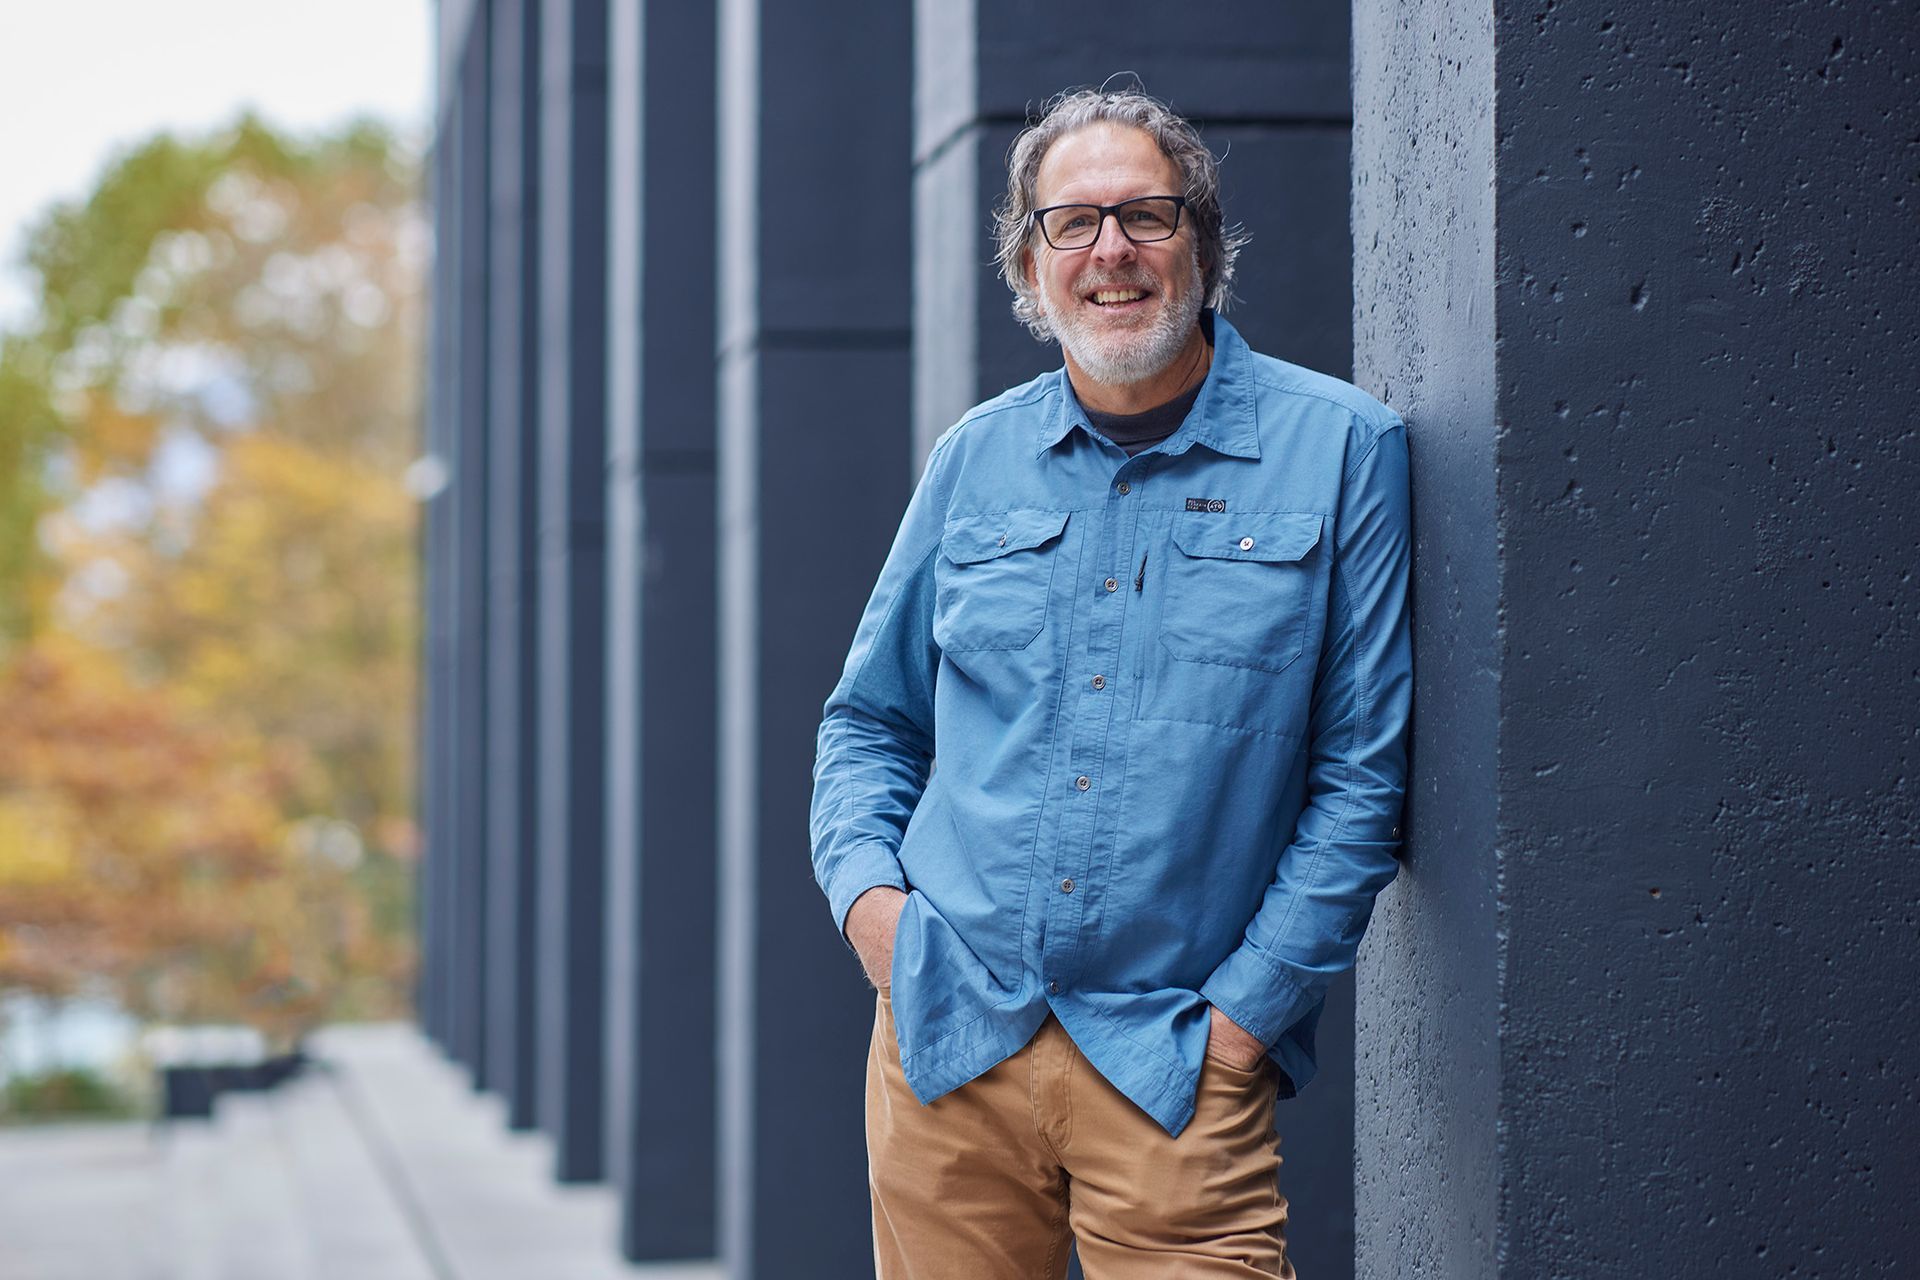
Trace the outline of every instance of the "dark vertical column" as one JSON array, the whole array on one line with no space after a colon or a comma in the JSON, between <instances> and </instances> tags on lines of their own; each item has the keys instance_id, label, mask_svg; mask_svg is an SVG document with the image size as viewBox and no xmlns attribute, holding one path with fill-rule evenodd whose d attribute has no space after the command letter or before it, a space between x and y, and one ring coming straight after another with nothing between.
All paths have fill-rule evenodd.
<instances>
[{"instance_id":1,"label":"dark vertical column","mask_svg":"<svg viewBox=\"0 0 1920 1280\"><path fill-rule=\"evenodd\" d=\"M611 43L609 522L608 1092L608 1169L622 1200L622 1250L633 1259L710 1256L715 1250L714 1019L715 778L714 137L708 105L714 96L715 23L711 9L629 0L614 7Z\"/></svg>"},{"instance_id":2,"label":"dark vertical column","mask_svg":"<svg viewBox=\"0 0 1920 1280\"><path fill-rule=\"evenodd\" d=\"M605 541L606 12L605 0L542 0L541 187L539 319L539 681L537 723L539 819L538 950L538 1116L555 1143L556 1175L565 1182L597 1178L602 1170L604 869Z\"/></svg>"},{"instance_id":3,"label":"dark vertical column","mask_svg":"<svg viewBox=\"0 0 1920 1280\"><path fill-rule=\"evenodd\" d=\"M453 242L453 203L449 193L453 139L448 95L436 103L435 142L427 164L429 203L436 247L428 285L428 365L424 401L424 454L412 477L422 508L420 542L423 566L421 601L423 611L418 789L423 856L417 872L416 895L420 958L416 981L418 1014L424 1034L444 1047L446 1001L442 987L448 967L444 954L448 912L441 896L451 877L451 847L445 822L446 730L449 619L447 605L447 522L451 500L440 480L447 448L445 424L451 416L451 281L455 273L445 247Z\"/></svg>"},{"instance_id":4,"label":"dark vertical column","mask_svg":"<svg viewBox=\"0 0 1920 1280\"><path fill-rule=\"evenodd\" d=\"M1764 0L1731 28L1705 7L1636 2L1599 13L1368 0L1356 10L1358 346L1367 383L1408 413L1416 490L1416 792L1407 872L1375 931L1360 1019L1366 1084L1382 1101L1361 1142L1363 1275L1894 1275L1920 1246L1911 1200L1914 1026L1907 977L1920 872L1911 854L1919 697L1909 554L1920 543L1912 349L1920 298L1897 285L1911 270L1920 28L1896 11L1824 11Z\"/></svg>"},{"instance_id":5,"label":"dark vertical column","mask_svg":"<svg viewBox=\"0 0 1920 1280\"><path fill-rule=\"evenodd\" d=\"M539 6L537 0L492 0L490 27L492 54L488 108L490 124L488 478L488 720L484 842L488 882L485 938L487 1083L505 1100L509 1125L522 1130L533 1125L536 1029L534 1022L537 785L535 735L537 560L536 524L537 402Z\"/></svg>"},{"instance_id":6,"label":"dark vertical column","mask_svg":"<svg viewBox=\"0 0 1920 1280\"><path fill-rule=\"evenodd\" d=\"M461 553L461 527L473 525L472 488L461 477L463 450L470 466L472 445L464 433L475 395L473 377L479 366L469 344L474 330L464 308L472 296L473 173L475 136L473 67L476 47L484 63L484 37L475 0L459 0L440 10L435 116L436 137L430 169L436 250L433 267L426 460L411 478L426 507L427 614L421 773L426 857L422 872L422 1021L427 1034L459 1061L472 1062L472 1009L463 966L475 948L464 881L471 873L471 820L461 812L467 787L460 745L463 682L471 636L462 613L473 598L472 561Z\"/></svg>"},{"instance_id":7,"label":"dark vertical column","mask_svg":"<svg viewBox=\"0 0 1920 1280\"><path fill-rule=\"evenodd\" d=\"M642 128L644 0L610 0L608 84L609 88L607 506L607 708L605 1111L607 1136L606 1175L617 1189L629 1187L640 1134L634 1131L640 1053L638 984L643 972L643 940L639 937L642 797L640 684L646 670L642 655L644 535L640 476L642 364L646 356L641 317L643 291Z\"/></svg>"},{"instance_id":8,"label":"dark vertical column","mask_svg":"<svg viewBox=\"0 0 1920 1280\"><path fill-rule=\"evenodd\" d=\"M1350 316L1348 13L1342 7L1305 11L1242 0L1210 8L1205 23L1167 23L1164 5L1133 3L1106 6L1094 25L1081 12L993 0L959 4L923 0L916 8L914 223L914 434L918 456L972 404L1061 362L1057 345L1038 345L1010 313L1011 293L995 273L989 210L1005 195L1007 150L1030 113L1061 89L1102 83L1119 70L1137 75L1144 88L1196 122L1223 163L1223 206L1254 238L1240 258L1231 319L1257 350L1343 377L1351 369ZM1320 1073L1302 1097L1279 1108L1283 1191L1290 1200L1289 1245L1302 1273L1330 1277L1351 1275L1353 1247L1352 1152L1353 1128L1352 981L1336 983L1319 1026Z\"/></svg>"},{"instance_id":9,"label":"dark vertical column","mask_svg":"<svg viewBox=\"0 0 1920 1280\"><path fill-rule=\"evenodd\" d=\"M770 4L725 0L720 27L720 693L722 1253L733 1277L858 1276L871 1269L862 1115L863 1061L875 1006L810 877L807 823L814 731L905 500L910 464L908 369L909 10L886 0Z\"/></svg>"},{"instance_id":10,"label":"dark vertical column","mask_svg":"<svg viewBox=\"0 0 1920 1280\"><path fill-rule=\"evenodd\" d=\"M454 420L449 426L453 507L449 562L453 587L453 667L449 721L452 806L448 826L460 871L451 890L449 1052L471 1070L475 1084L484 1085L486 864L484 834L487 715L486 680L487 376L488 138L488 7L479 3L467 30L459 70L455 165L456 235L450 250L456 271Z\"/></svg>"}]
</instances>

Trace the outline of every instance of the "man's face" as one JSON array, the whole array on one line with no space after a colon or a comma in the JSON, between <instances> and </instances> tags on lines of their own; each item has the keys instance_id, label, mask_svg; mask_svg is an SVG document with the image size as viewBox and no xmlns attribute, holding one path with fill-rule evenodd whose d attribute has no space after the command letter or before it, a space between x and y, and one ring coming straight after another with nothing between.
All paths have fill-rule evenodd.
<instances>
[{"instance_id":1,"label":"man's face","mask_svg":"<svg viewBox=\"0 0 1920 1280\"><path fill-rule=\"evenodd\" d=\"M1036 234L1027 254L1027 278L1038 294L1041 308L1067 355L1096 381L1116 386L1145 381L1166 369L1189 341L1201 306L1202 284L1195 243L1184 211L1177 233L1167 240L1137 245L1127 239L1113 216L1103 219L1098 238L1089 248L1057 251ZM1098 123L1062 137L1047 151L1036 178L1035 208L1070 203L1111 205L1140 196L1178 194L1182 188L1177 168L1147 133L1129 127Z\"/></svg>"}]
</instances>

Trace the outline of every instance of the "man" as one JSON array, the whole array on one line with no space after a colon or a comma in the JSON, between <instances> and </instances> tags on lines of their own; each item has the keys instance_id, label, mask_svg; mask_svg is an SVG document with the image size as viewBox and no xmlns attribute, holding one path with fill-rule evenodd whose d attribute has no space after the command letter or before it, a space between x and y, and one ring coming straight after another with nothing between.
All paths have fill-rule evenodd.
<instances>
[{"instance_id":1,"label":"man","mask_svg":"<svg viewBox=\"0 0 1920 1280\"><path fill-rule=\"evenodd\" d=\"M1328 982L1351 964L1375 895L1395 875L1411 679L1405 594L1409 552L1406 429L1393 412L1346 383L1252 352L1221 316L1241 239L1222 222L1216 163L1190 125L1142 93L1066 94L1016 141L998 230L1016 315L1061 344L1066 366L974 408L936 443L860 625L819 733L812 822L814 868L834 916L880 994L868 1066L867 1121L877 1266L881 1278L1063 1276L1071 1232L1088 1278L1288 1276L1272 1111L1314 1074L1314 1030Z\"/></svg>"}]
</instances>

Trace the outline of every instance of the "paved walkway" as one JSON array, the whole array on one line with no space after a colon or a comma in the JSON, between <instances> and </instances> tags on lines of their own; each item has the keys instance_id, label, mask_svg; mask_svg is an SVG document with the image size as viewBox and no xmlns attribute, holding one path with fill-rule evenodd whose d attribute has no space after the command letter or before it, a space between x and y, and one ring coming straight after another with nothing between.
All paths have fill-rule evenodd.
<instances>
[{"instance_id":1,"label":"paved walkway","mask_svg":"<svg viewBox=\"0 0 1920 1280\"><path fill-rule=\"evenodd\" d=\"M714 1264L625 1265L617 1257L617 1208L606 1187L560 1187L549 1179L550 1152L540 1136L507 1133L497 1101L480 1096L409 1027L329 1028L310 1045L321 1065L272 1092L221 1097L214 1119L149 1126L120 1124L0 1130L0 1280L722 1280Z\"/></svg>"}]
</instances>

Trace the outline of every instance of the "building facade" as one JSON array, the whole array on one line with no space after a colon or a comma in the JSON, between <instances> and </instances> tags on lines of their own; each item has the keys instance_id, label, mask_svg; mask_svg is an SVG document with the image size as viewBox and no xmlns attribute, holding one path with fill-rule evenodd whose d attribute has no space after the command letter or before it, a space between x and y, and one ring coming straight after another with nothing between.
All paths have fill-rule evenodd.
<instances>
[{"instance_id":1,"label":"building facade","mask_svg":"<svg viewBox=\"0 0 1920 1280\"><path fill-rule=\"evenodd\" d=\"M1900 1206L1913 1186L1913 1032L1896 1026L1914 939L1914 550L1913 299L1893 278L1914 251L1915 34L1878 10L1829 20L1785 0L1749 5L1736 32L1702 6L1613 5L1605 15L1395 0L1321 9L1227 0L1198 10L1015 2L442 0L432 194L437 232L428 442L451 481L429 501L420 1019L431 1038L554 1147L556 1178L616 1185L631 1259L718 1257L738 1280L842 1278L870 1272L860 1074L873 1003L811 880L806 833L814 727L926 449L970 404L1058 362L1012 319L987 232L1013 134L1051 93L1127 73L1197 122L1224 163L1226 209L1250 231L1232 318L1256 348L1356 381L1407 417L1415 473L1417 710L1406 858L1352 978L1337 986L1321 1028L1323 1074L1279 1115L1295 1264L1309 1277L1620 1275L1887 1274L1920 1243Z\"/></svg>"}]
</instances>

